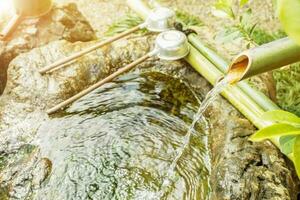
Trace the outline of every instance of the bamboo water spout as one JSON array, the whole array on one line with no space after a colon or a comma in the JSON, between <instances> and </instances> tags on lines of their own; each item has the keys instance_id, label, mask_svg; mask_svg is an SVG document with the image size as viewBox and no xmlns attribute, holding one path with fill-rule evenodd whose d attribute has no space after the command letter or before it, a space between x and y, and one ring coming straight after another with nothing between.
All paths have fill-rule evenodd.
<instances>
[{"instance_id":1,"label":"bamboo water spout","mask_svg":"<svg viewBox=\"0 0 300 200\"><path fill-rule=\"evenodd\" d=\"M229 63L223 58L204 44L197 35L197 34L193 33L188 36L189 42L203 55L223 73L227 72L229 68ZM266 95L259 91L251 87L247 82L247 80L243 80L236 84L242 90L251 98L261 107L266 111L272 110L276 110L280 109L274 102L269 99Z\"/></svg>"},{"instance_id":2,"label":"bamboo water spout","mask_svg":"<svg viewBox=\"0 0 300 200\"><path fill-rule=\"evenodd\" d=\"M279 40L275 41L269 43L243 52L234 59L229 69L228 74L231 78L231 83L235 83L255 75L263 73L269 71L300 61L300 46L290 39L288 38L284 38Z\"/></svg>"}]
</instances>

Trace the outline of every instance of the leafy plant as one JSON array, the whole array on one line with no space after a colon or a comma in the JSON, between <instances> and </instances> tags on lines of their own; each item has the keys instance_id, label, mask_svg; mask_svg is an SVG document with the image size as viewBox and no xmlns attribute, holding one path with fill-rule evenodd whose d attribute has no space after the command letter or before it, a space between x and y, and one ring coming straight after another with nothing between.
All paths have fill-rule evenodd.
<instances>
[{"instance_id":1,"label":"leafy plant","mask_svg":"<svg viewBox=\"0 0 300 200\"><path fill-rule=\"evenodd\" d=\"M246 45L247 48L264 44L286 36L286 34L282 31L278 31L271 34L267 32L260 28L257 23L253 22L251 18L252 14L252 10L250 8L244 9L245 5L250 1L248 0L240 0L239 7L235 9L234 8L232 1L226 0L218 0L214 7L220 12L223 12L223 14L230 18L234 23L234 25L225 27L224 31L220 32L220 33L217 37L218 40L225 43L230 42L236 39L240 38L247 42Z\"/></svg>"},{"instance_id":2,"label":"leafy plant","mask_svg":"<svg viewBox=\"0 0 300 200\"><path fill-rule=\"evenodd\" d=\"M112 24L106 32L105 34L106 36L110 36L123 32L140 24L144 22L144 20L136 14L129 13L126 15L118 21ZM143 29L138 32L142 34L147 32L147 30L145 29Z\"/></svg>"},{"instance_id":3,"label":"leafy plant","mask_svg":"<svg viewBox=\"0 0 300 200\"><path fill-rule=\"evenodd\" d=\"M230 0L218 0L215 4L215 6L214 6L217 11L222 13L226 16L233 20L234 24L233 26L229 26L225 27L225 30L218 35L218 38L223 42L230 42L236 39L240 38L244 39L247 43L247 48L250 48L252 46L259 45L261 42L260 38L262 37L266 37L271 40L271 35L269 35L264 32L260 29L257 28L257 23L252 23L251 18L252 10L249 8L240 14L239 9L243 8L248 2L250 0L240 0L239 3L239 7L235 9L234 8L233 2Z\"/></svg>"},{"instance_id":4,"label":"leafy plant","mask_svg":"<svg viewBox=\"0 0 300 200\"><path fill-rule=\"evenodd\" d=\"M256 142L261 141L266 139L279 138L280 150L286 155L292 158L298 175L300 178L300 118L293 114L285 111L279 110L272 110L274 111L269 111L263 114L262 119L273 122L274 124L270 126L264 128L258 131L250 137L250 141Z\"/></svg>"},{"instance_id":5,"label":"leafy plant","mask_svg":"<svg viewBox=\"0 0 300 200\"><path fill-rule=\"evenodd\" d=\"M185 27L183 28L191 28L195 26L203 26L203 22L201 21L199 17L192 15L191 14L184 11L175 10L177 11L175 13L176 17L176 21L180 23Z\"/></svg>"},{"instance_id":6,"label":"leafy plant","mask_svg":"<svg viewBox=\"0 0 300 200\"><path fill-rule=\"evenodd\" d=\"M279 70L274 70L273 74L276 82L276 95L278 103L283 109L298 115L299 117L300 115L300 100L299 96L300 92L300 83L299 85L300 77L300 63L296 63L298 64L294 64L287 68L277 69Z\"/></svg>"}]
</instances>

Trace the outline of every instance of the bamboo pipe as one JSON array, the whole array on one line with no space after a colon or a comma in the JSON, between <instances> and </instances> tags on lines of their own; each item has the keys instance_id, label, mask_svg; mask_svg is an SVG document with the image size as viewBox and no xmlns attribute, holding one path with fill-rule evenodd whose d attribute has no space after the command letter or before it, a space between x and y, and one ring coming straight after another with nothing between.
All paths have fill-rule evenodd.
<instances>
[{"instance_id":1,"label":"bamboo pipe","mask_svg":"<svg viewBox=\"0 0 300 200\"><path fill-rule=\"evenodd\" d=\"M228 75L231 79L230 83L236 83L242 80L258 74L260 74L269 71L300 61L300 46L290 39L288 38L282 38L284 39L277 40L249 50L243 52L235 58L229 68Z\"/></svg>"},{"instance_id":2,"label":"bamboo pipe","mask_svg":"<svg viewBox=\"0 0 300 200\"><path fill-rule=\"evenodd\" d=\"M264 110L238 87L235 85L230 85L225 88L221 94L231 103L246 117L256 126L261 128L267 126L267 123L260 119L260 117L264 112ZM213 85L214 85L225 75L220 71L195 48L196 47L190 46L191 51L190 54L186 57L186 61L198 72L205 78Z\"/></svg>"},{"instance_id":3,"label":"bamboo pipe","mask_svg":"<svg viewBox=\"0 0 300 200\"><path fill-rule=\"evenodd\" d=\"M52 108L46 111L48 115L49 114L52 114L60 110L77 100L91 92L98 88L104 84L112 80L123 73L128 71L144 61L151 57L156 52L151 52L147 54L138 59L124 67L115 72L102 80L84 90L70 98L66 100Z\"/></svg>"},{"instance_id":4,"label":"bamboo pipe","mask_svg":"<svg viewBox=\"0 0 300 200\"><path fill-rule=\"evenodd\" d=\"M234 91L237 95L233 95L235 99L229 100L231 102L248 118L256 125L260 127L266 126L266 123L259 119L261 115L264 111L257 103L252 100L240 89L235 86L230 86ZM219 70L190 44L190 54L184 59L188 62L204 77L213 85L222 77L225 75ZM127 0L128 5L142 17L146 15L142 11L149 9L144 2L140 0ZM225 89L225 91L221 94L225 94L227 98L233 98L230 93L230 89ZM247 101L246 106L242 101Z\"/></svg>"},{"instance_id":5,"label":"bamboo pipe","mask_svg":"<svg viewBox=\"0 0 300 200\"><path fill-rule=\"evenodd\" d=\"M264 121L261 117L262 113L264 112L262 108L255 102L247 95L240 89L236 85L232 85L224 90L221 94L237 108L242 114L258 128L263 128L269 125L269 122ZM213 64L191 45L190 49L190 53L185 59L189 64L213 85L219 80L222 74ZM142 17L143 17L143 14L139 14L148 7L140 0L127 0L128 5ZM278 138L270 140L278 147L280 146ZM292 158L289 156L290 160ZM244 103L243 101L247 101Z\"/></svg>"},{"instance_id":6,"label":"bamboo pipe","mask_svg":"<svg viewBox=\"0 0 300 200\"><path fill-rule=\"evenodd\" d=\"M212 50L203 44L199 38L196 34L190 34L188 37L190 43L203 55L212 63L223 73L225 73L228 71L229 65L224 59ZM246 80L245 80L238 83L237 82L238 87L242 89L248 96L266 111L280 109L278 106L265 95L261 92L253 88L248 84Z\"/></svg>"},{"instance_id":7,"label":"bamboo pipe","mask_svg":"<svg viewBox=\"0 0 300 200\"><path fill-rule=\"evenodd\" d=\"M106 40L87 48L83 50L56 62L53 63L39 70L39 73L44 74L55 69L56 69L62 65L66 64L87 54L95 50L104 46L128 35L144 27L144 24L140 24L140 25L134 27L126 31L112 37Z\"/></svg>"},{"instance_id":8,"label":"bamboo pipe","mask_svg":"<svg viewBox=\"0 0 300 200\"><path fill-rule=\"evenodd\" d=\"M264 111L262 108L239 88L233 85L225 89L221 94L227 99L247 118L256 126L260 128L267 126L268 122L261 120L260 117ZM205 78L213 85L221 78L224 74L218 69L205 57L194 47L191 44L190 50L190 54L184 59ZM139 13L147 7L141 0L127 0L129 6L133 9ZM278 144L277 140L273 142ZM135 6L139 4L139 7Z\"/></svg>"}]
</instances>

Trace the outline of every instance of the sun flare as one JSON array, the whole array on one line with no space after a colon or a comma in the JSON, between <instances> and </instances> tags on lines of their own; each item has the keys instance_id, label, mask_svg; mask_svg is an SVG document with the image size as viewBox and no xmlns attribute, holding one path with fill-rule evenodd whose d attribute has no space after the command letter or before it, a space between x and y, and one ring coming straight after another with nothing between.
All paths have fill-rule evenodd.
<instances>
[{"instance_id":1,"label":"sun flare","mask_svg":"<svg viewBox=\"0 0 300 200\"><path fill-rule=\"evenodd\" d=\"M0 15L4 14L5 13L10 13L14 11L13 6L12 0L0 0Z\"/></svg>"}]
</instances>

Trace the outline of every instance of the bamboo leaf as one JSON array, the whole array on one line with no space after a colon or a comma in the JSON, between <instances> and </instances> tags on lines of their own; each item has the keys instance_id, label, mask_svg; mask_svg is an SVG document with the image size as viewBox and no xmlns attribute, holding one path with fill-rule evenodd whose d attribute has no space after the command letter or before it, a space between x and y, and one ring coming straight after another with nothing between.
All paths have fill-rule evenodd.
<instances>
[{"instance_id":1,"label":"bamboo leaf","mask_svg":"<svg viewBox=\"0 0 300 200\"><path fill-rule=\"evenodd\" d=\"M275 124L270 126L269 126L258 131L250 137L250 140L254 142L262 141L263 140L272 138L276 137L285 136L296 135L300 135L300 129L288 124Z\"/></svg>"},{"instance_id":2,"label":"bamboo leaf","mask_svg":"<svg viewBox=\"0 0 300 200\"><path fill-rule=\"evenodd\" d=\"M300 177L300 136L296 136L298 137L295 139L294 149L293 147L294 157L294 163L295 167L298 177Z\"/></svg>"},{"instance_id":3,"label":"bamboo leaf","mask_svg":"<svg viewBox=\"0 0 300 200\"><path fill-rule=\"evenodd\" d=\"M290 37L294 40L299 44L300 44L300 0L278 0L277 3L279 18L282 24L285 31L288 35Z\"/></svg>"},{"instance_id":4,"label":"bamboo leaf","mask_svg":"<svg viewBox=\"0 0 300 200\"><path fill-rule=\"evenodd\" d=\"M285 137L281 137L279 141L280 143L280 149L285 155L289 155L289 154L293 153L293 151L295 143L296 137L299 137L297 136L283 136Z\"/></svg>"},{"instance_id":5,"label":"bamboo leaf","mask_svg":"<svg viewBox=\"0 0 300 200\"><path fill-rule=\"evenodd\" d=\"M267 112L262 115L262 119L269 121L272 121L282 123L290 124L296 126L300 126L300 118L297 116L289 112L281 110L272 110Z\"/></svg>"}]
</instances>

